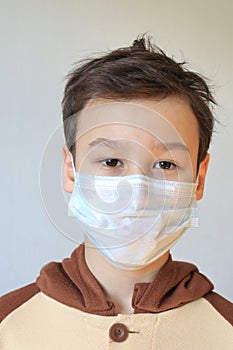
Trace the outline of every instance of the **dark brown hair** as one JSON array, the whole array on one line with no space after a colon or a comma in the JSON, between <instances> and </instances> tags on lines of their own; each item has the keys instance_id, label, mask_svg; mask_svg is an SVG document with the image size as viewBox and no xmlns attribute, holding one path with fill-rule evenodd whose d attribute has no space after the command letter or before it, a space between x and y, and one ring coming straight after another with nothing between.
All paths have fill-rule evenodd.
<instances>
[{"instance_id":1,"label":"dark brown hair","mask_svg":"<svg viewBox=\"0 0 233 350\"><path fill-rule=\"evenodd\" d=\"M136 98L164 98L171 95L176 95L181 97L188 101L197 119L199 127L199 152L197 161L198 165L204 158L208 150L212 135L215 120L211 108L215 103L213 96L204 78L200 75L187 69L184 62L179 63L169 57L159 48L151 43L151 38L143 36L137 38L130 47L119 48L100 57L83 61L68 75L68 80L65 87L64 96L62 103L63 107L63 117L65 138L67 145L74 157L74 145L77 122L77 118L69 118L82 110L90 99L101 98L120 100L128 100Z\"/></svg>"}]
</instances>

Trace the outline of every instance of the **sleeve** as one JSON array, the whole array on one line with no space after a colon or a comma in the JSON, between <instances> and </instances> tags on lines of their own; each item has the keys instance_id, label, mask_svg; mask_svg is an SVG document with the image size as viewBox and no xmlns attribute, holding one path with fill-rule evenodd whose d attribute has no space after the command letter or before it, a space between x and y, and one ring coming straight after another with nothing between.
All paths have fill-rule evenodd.
<instances>
[{"instance_id":1,"label":"sleeve","mask_svg":"<svg viewBox=\"0 0 233 350\"><path fill-rule=\"evenodd\" d=\"M221 296L215 292L210 292L204 297L207 301L211 303L214 308L233 326L233 303L232 303Z\"/></svg>"},{"instance_id":2,"label":"sleeve","mask_svg":"<svg viewBox=\"0 0 233 350\"><path fill-rule=\"evenodd\" d=\"M22 305L24 303L27 301L40 291L38 287L35 283L32 283L28 285L11 292L4 295L0 297L0 323L12 312Z\"/></svg>"}]
</instances>

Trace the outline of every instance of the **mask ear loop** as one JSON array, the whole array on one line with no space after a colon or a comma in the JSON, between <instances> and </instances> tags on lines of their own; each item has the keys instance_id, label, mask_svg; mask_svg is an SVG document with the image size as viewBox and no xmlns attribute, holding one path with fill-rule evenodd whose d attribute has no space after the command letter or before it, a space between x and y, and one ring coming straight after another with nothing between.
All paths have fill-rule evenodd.
<instances>
[{"instance_id":1,"label":"mask ear loop","mask_svg":"<svg viewBox=\"0 0 233 350\"><path fill-rule=\"evenodd\" d=\"M199 169L198 171L198 175L197 173L195 184L194 182L195 186L195 190L196 192L199 182Z\"/></svg>"},{"instance_id":2,"label":"mask ear loop","mask_svg":"<svg viewBox=\"0 0 233 350\"><path fill-rule=\"evenodd\" d=\"M73 156L71 152L69 152L71 160L73 173L75 184L76 182L76 172L74 163ZM70 218L71 217L75 218L75 216L73 212L70 208L68 204L67 213L67 214Z\"/></svg>"},{"instance_id":3,"label":"mask ear loop","mask_svg":"<svg viewBox=\"0 0 233 350\"><path fill-rule=\"evenodd\" d=\"M73 175L76 182L76 172L74 163L73 156L71 152L69 152L71 159L73 173Z\"/></svg>"},{"instance_id":4,"label":"mask ear loop","mask_svg":"<svg viewBox=\"0 0 233 350\"><path fill-rule=\"evenodd\" d=\"M198 171L195 182L194 181L195 191L195 198L191 208L191 220L190 227L192 227L194 228L199 226L198 208L197 206L196 197L196 192L199 182L199 169Z\"/></svg>"}]
</instances>

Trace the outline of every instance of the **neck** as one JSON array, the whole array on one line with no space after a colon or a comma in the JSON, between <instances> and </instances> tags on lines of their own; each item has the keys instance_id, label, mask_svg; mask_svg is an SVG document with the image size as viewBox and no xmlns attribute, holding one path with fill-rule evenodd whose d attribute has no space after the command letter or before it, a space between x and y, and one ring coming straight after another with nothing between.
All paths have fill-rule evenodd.
<instances>
[{"instance_id":1,"label":"neck","mask_svg":"<svg viewBox=\"0 0 233 350\"><path fill-rule=\"evenodd\" d=\"M109 263L99 251L99 250L94 247L92 242L86 237L85 240L85 259L89 269L101 285L107 298L112 301L115 305L117 313L133 313L131 302L135 283L148 283L152 282L160 269L166 262L169 256L169 251L167 252L158 259L150 264L138 270L126 270L118 268Z\"/></svg>"}]
</instances>

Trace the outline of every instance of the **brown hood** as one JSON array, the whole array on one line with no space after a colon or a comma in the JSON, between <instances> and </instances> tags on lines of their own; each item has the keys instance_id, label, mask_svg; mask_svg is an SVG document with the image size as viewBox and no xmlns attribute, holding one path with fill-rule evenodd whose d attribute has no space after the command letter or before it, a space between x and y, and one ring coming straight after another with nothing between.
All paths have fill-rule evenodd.
<instances>
[{"instance_id":1,"label":"brown hood","mask_svg":"<svg viewBox=\"0 0 233 350\"><path fill-rule=\"evenodd\" d=\"M100 315L111 316L116 315L114 304L106 298L102 287L90 271L87 266L84 255L84 246L82 245L75 249L70 258L64 259L62 263L52 262L43 267L39 276L36 281L37 285L42 292L48 296L62 303L86 312ZM172 261L171 255L156 277L151 283L139 283L135 284L132 300L132 304L135 313L150 312L155 313L175 308L200 298L204 296L213 289L213 285L205 276L200 273L195 265L182 262Z\"/></svg>"}]
</instances>

